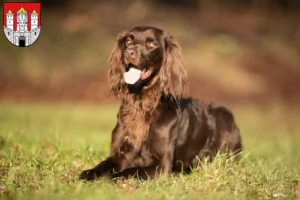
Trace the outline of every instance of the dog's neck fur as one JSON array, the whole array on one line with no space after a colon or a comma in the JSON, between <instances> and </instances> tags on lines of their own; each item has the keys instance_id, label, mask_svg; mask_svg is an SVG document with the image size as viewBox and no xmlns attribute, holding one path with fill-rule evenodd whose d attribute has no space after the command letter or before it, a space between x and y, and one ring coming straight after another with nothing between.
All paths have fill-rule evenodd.
<instances>
[{"instance_id":1,"label":"dog's neck fur","mask_svg":"<svg viewBox=\"0 0 300 200\"><path fill-rule=\"evenodd\" d=\"M120 119L122 124L122 128L125 133L125 136L136 149L139 149L144 139L147 137L152 119L153 121L155 111L157 108L159 103L162 96L161 90L158 83L148 87L144 88L141 93L135 94L127 94L122 98L122 102L120 112Z\"/></svg>"}]
</instances>

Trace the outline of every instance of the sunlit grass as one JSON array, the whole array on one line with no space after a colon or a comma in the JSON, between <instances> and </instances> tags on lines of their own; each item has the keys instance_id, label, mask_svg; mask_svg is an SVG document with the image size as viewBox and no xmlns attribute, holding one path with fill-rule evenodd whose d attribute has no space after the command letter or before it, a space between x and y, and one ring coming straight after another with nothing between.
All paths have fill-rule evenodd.
<instances>
[{"instance_id":1,"label":"sunlit grass","mask_svg":"<svg viewBox=\"0 0 300 200\"><path fill-rule=\"evenodd\" d=\"M267 199L277 195L289 198L299 198L300 188L300 152L298 148L300 142L299 129L281 119L281 110L277 111L273 109L262 110L254 107L240 108L234 109L235 114L243 136L243 144L245 149L242 157L239 161L227 160L220 155L211 163L204 162L189 175L181 174L175 174L171 177L163 176L154 181L146 181L142 182L134 180L118 181L113 184L106 180L100 180L93 183L78 181L77 177L81 170L91 167L107 156L109 152L110 142L110 135L116 121L116 113L119 106L109 105L105 106L33 105L20 105L2 104L0 108L0 198L9 199L122 199Z\"/></svg>"}]
</instances>

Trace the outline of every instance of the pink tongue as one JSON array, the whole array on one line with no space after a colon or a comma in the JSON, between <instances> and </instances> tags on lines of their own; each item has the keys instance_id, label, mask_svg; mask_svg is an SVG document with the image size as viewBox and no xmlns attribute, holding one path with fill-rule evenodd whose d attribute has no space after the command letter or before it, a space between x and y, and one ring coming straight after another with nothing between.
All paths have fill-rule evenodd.
<instances>
[{"instance_id":1,"label":"pink tongue","mask_svg":"<svg viewBox=\"0 0 300 200\"><path fill-rule=\"evenodd\" d=\"M141 75L140 79L143 80L147 79L151 74L151 70L145 70L147 71L143 70Z\"/></svg>"}]
</instances>

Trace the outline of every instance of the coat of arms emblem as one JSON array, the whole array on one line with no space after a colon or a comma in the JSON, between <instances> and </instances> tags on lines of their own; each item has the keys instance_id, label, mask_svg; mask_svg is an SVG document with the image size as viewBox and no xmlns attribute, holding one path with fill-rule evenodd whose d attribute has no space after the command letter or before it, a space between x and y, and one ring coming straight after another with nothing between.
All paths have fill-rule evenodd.
<instances>
[{"instance_id":1,"label":"coat of arms emblem","mask_svg":"<svg viewBox=\"0 0 300 200\"><path fill-rule=\"evenodd\" d=\"M34 43L38 38L40 34L41 26L41 11L40 7L41 3L26 3L22 2L18 3L12 3L4 3L3 14L4 32L7 39L13 44L17 46L22 47L28 46Z\"/></svg>"}]
</instances>

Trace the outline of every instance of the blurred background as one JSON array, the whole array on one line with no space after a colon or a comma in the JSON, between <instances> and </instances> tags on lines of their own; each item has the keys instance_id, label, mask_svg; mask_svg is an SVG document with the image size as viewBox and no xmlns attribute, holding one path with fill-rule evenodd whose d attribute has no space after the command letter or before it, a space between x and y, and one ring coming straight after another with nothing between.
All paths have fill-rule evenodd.
<instances>
[{"instance_id":1,"label":"blurred background","mask_svg":"<svg viewBox=\"0 0 300 200\"><path fill-rule=\"evenodd\" d=\"M300 99L300 2L295 0L159 0L114 0L100 1L92 0L88 1L70 0L42 0L42 18L41 35L35 44L27 48L19 48L10 44L3 33L0 39L0 100L7 102L44 102L48 103L59 102L100 104L115 101L109 94L106 75L107 71L107 60L113 46L117 34L123 30L127 30L139 25L148 25L155 26L171 33L179 42L183 49L183 54L188 70L190 91L189 96L197 97L204 101L215 101L232 105L250 104L260 105L279 104L286 106L297 105Z\"/></svg>"}]
</instances>

